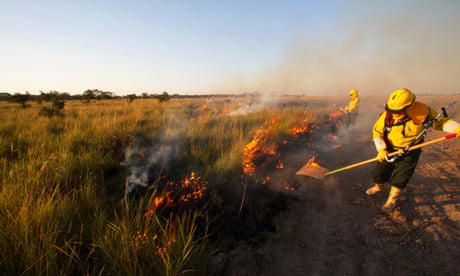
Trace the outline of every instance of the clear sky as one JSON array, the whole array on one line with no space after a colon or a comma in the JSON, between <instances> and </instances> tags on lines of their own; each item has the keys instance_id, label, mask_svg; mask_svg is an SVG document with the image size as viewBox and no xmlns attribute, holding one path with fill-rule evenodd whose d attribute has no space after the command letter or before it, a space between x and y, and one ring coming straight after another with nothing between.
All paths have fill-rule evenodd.
<instances>
[{"instance_id":1,"label":"clear sky","mask_svg":"<svg viewBox=\"0 0 460 276\"><path fill-rule=\"evenodd\" d=\"M197 0L6 0L0 0L0 92L23 93L27 91L33 94L54 90L78 95L88 88L113 92L117 95L166 92L170 94L267 93L319 95L346 94L350 88L357 88L361 94L387 94L399 87L406 87L417 93L460 93L460 1L455 0Z\"/></svg>"}]
</instances>

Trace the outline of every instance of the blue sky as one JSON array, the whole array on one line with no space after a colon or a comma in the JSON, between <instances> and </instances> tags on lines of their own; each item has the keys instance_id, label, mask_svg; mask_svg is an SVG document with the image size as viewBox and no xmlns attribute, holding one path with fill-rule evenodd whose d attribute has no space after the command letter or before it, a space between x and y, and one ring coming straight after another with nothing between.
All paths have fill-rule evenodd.
<instances>
[{"instance_id":1,"label":"blue sky","mask_svg":"<svg viewBox=\"0 0 460 276\"><path fill-rule=\"evenodd\" d=\"M133 93L205 94L258 92L265 93L320 95L346 94L349 89L355 87L362 94L387 94L398 87L406 87L420 93L460 93L460 87L460 15L460 1L452 0L386 0L329 0L308 1L276 0L187 0L150 1L134 0L103 0L43 1L1 0L0 5L0 92L36 93L54 90L80 95L85 89L97 89L114 92L118 95Z\"/></svg>"}]
</instances>

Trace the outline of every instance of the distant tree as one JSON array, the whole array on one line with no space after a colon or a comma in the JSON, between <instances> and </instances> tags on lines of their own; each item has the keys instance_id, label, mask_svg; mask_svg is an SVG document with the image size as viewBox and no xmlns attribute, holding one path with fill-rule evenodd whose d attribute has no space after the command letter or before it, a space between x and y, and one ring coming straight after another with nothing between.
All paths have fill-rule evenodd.
<instances>
[{"instance_id":1,"label":"distant tree","mask_svg":"<svg viewBox=\"0 0 460 276\"><path fill-rule=\"evenodd\" d=\"M113 94L112 92L104 91L97 91L100 92L96 96L97 99L111 99L113 98Z\"/></svg>"},{"instance_id":2,"label":"distant tree","mask_svg":"<svg viewBox=\"0 0 460 276\"><path fill-rule=\"evenodd\" d=\"M42 101L47 102L52 102L56 100L57 99L61 99L70 98L70 95L67 93L61 93L57 91L53 91L53 90L46 93L40 90L40 96L39 96L41 103Z\"/></svg>"},{"instance_id":3,"label":"distant tree","mask_svg":"<svg viewBox=\"0 0 460 276\"><path fill-rule=\"evenodd\" d=\"M136 94L129 94L125 96L127 97L126 98L128 102L133 102L136 98Z\"/></svg>"},{"instance_id":4,"label":"distant tree","mask_svg":"<svg viewBox=\"0 0 460 276\"><path fill-rule=\"evenodd\" d=\"M160 102L165 102L170 100L170 98L169 94L165 91L164 90L163 94L162 94L157 97Z\"/></svg>"},{"instance_id":5,"label":"distant tree","mask_svg":"<svg viewBox=\"0 0 460 276\"><path fill-rule=\"evenodd\" d=\"M27 92L24 94L15 93L12 97L13 102L21 104L23 108L26 108L27 106L26 102L30 99L31 95Z\"/></svg>"},{"instance_id":6,"label":"distant tree","mask_svg":"<svg viewBox=\"0 0 460 276\"><path fill-rule=\"evenodd\" d=\"M63 93L59 93L59 97L62 99L68 99L66 100L72 99L72 95L70 95L70 94L66 92L61 92Z\"/></svg>"},{"instance_id":7,"label":"distant tree","mask_svg":"<svg viewBox=\"0 0 460 276\"><path fill-rule=\"evenodd\" d=\"M42 91L40 91L40 95L39 95L35 98L38 104L41 105L43 104L43 96L41 96L45 93Z\"/></svg>"},{"instance_id":8,"label":"distant tree","mask_svg":"<svg viewBox=\"0 0 460 276\"><path fill-rule=\"evenodd\" d=\"M115 97L115 94L112 92L107 91L103 91L96 89L88 89L84 91L81 97L81 101L87 103L94 99L100 100L103 99L111 99Z\"/></svg>"},{"instance_id":9,"label":"distant tree","mask_svg":"<svg viewBox=\"0 0 460 276\"><path fill-rule=\"evenodd\" d=\"M40 110L39 114L45 116L49 117L61 115L62 113L62 111L65 105L65 101L57 98L55 98L54 100L53 98L52 104L47 106L43 106Z\"/></svg>"},{"instance_id":10,"label":"distant tree","mask_svg":"<svg viewBox=\"0 0 460 276\"><path fill-rule=\"evenodd\" d=\"M51 93L46 93L42 91L40 91L40 97L41 101L43 101L48 102L52 100L52 96L53 97Z\"/></svg>"},{"instance_id":11,"label":"distant tree","mask_svg":"<svg viewBox=\"0 0 460 276\"><path fill-rule=\"evenodd\" d=\"M65 105L65 101L62 99L67 97L69 95L65 94L62 94L56 91L51 91L48 93L42 93L41 95L45 102L51 102L51 105L49 105L41 107L40 112L39 114L42 115L50 117L53 116L61 115L61 111L62 111Z\"/></svg>"},{"instance_id":12,"label":"distant tree","mask_svg":"<svg viewBox=\"0 0 460 276\"><path fill-rule=\"evenodd\" d=\"M65 101L63 100L61 100L57 98L55 99L54 99L52 103L52 107L57 110L61 110L63 109L65 105Z\"/></svg>"},{"instance_id":13,"label":"distant tree","mask_svg":"<svg viewBox=\"0 0 460 276\"><path fill-rule=\"evenodd\" d=\"M89 103L92 100L96 98L95 94L94 94L93 90L88 89L84 91L81 98L81 101L85 103Z\"/></svg>"},{"instance_id":14,"label":"distant tree","mask_svg":"<svg viewBox=\"0 0 460 276\"><path fill-rule=\"evenodd\" d=\"M0 100L11 100L12 95L10 93L6 92L0 92Z\"/></svg>"}]
</instances>

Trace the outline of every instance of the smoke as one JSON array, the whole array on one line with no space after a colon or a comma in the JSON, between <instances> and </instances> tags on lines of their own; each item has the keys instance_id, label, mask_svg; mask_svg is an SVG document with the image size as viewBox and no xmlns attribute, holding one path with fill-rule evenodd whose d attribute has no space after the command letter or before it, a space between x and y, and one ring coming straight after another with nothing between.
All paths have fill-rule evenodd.
<instances>
[{"instance_id":1,"label":"smoke","mask_svg":"<svg viewBox=\"0 0 460 276\"><path fill-rule=\"evenodd\" d=\"M323 26L306 26L303 33L299 33L287 43L286 50L279 61L248 77L237 77L233 75L231 79L224 79L221 86L241 92L258 91L265 93L298 94L303 95L331 95L344 94L351 88L357 88L362 95L377 95L388 94L399 87L406 87L417 93L458 93L460 89L458 78L460 71L460 58L458 54L460 43L460 36L456 35L460 20L458 13L460 9L460 1L445 1L439 2L418 0L414 1L347 1L336 18L330 18L334 31L325 32Z\"/></svg>"},{"instance_id":2,"label":"smoke","mask_svg":"<svg viewBox=\"0 0 460 276\"><path fill-rule=\"evenodd\" d=\"M269 107L275 106L279 103L278 100L279 97L276 95L258 94L260 95L250 97L246 99L245 103L243 104L238 108L228 113L229 116L240 115L246 115L252 113L257 112Z\"/></svg>"},{"instance_id":3,"label":"smoke","mask_svg":"<svg viewBox=\"0 0 460 276\"><path fill-rule=\"evenodd\" d=\"M125 149L125 160L119 164L124 167L129 171L129 175L126 179L125 184L125 193L122 202L132 192L139 188L148 189L156 189L160 185L160 181L164 176L169 174L172 169L171 161L176 161L179 157L181 151L180 148L183 144L182 140L183 134L186 129L186 123L172 115L171 120L167 125L154 141L149 141L145 138L139 136L134 138L132 143Z\"/></svg>"},{"instance_id":4,"label":"smoke","mask_svg":"<svg viewBox=\"0 0 460 276\"><path fill-rule=\"evenodd\" d=\"M168 170L169 164L173 150L173 146L171 145L148 146L148 143L141 138L137 137L131 145L125 150L125 160L121 164L122 166L127 168L130 174L126 179L124 196L121 201L125 200L128 195L138 188L154 189L158 187L159 180L163 172Z\"/></svg>"}]
</instances>

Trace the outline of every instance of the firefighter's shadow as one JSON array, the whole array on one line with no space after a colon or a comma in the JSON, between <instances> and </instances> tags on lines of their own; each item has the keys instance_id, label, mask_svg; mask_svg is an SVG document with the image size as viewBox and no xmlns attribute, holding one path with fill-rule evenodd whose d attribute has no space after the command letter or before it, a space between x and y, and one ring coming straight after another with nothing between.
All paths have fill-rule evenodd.
<instances>
[{"instance_id":1,"label":"firefighter's shadow","mask_svg":"<svg viewBox=\"0 0 460 276\"><path fill-rule=\"evenodd\" d=\"M453 176L442 179L417 175L415 174L401 198L399 212L413 228L421 233L425 232L431 235L446 236L457 235L460 230L460 220L457 214L460 210L460 186L457 184L460 180L457 176Z\"/></svg>"}]
</instances>

